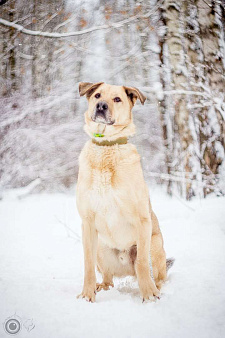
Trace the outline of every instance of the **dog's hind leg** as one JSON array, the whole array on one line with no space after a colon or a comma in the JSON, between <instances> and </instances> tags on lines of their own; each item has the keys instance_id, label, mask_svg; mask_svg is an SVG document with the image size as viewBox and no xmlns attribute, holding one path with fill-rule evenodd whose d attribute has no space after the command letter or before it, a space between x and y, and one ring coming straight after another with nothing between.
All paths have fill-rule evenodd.
<instances>
[{"instance_id":1,"label":"dog's hind leg","mask_svg":"<svg viewBox=\"0 0 225 338\"><path fill-rule=\"evenodd\" d=\"M114 277L110 274L103 274L103 279L102 283L96 283L96 291L98 292L102 290L102 289L104 290L108 290L111 288L109 287L114 287L113 278Z\"/></svg>"},{"instance_id":2,"label":"dog's hind leg","mask_svg":"<svg viewBox=\"0 0 225 338\"><path fill-rule=\"evenodd\" d=\"M166 256L165 251L163 245L163 240L161 232L159 227L157 218L152 210L151 219L152 217L153 227L153 233L151 239L151 256L153 268L153 273L156 285L159 290L164 282L166 281L167 275L166 260Z\"/></svg>"},{"instance_id":3,"label":"dog's hind leg","mask_svg":"<svg viewBox=\"0 0 225 338\"><path fill-rule=\"evenodd\" d=\"M106 246L101 245L101 243L99 243L98 251L97 256L97 268L100 273L101 273L102 277L102 283L96 283L96 291L107 290L111 289L110 288L110 287L114 287L113 280L113 274L111 270L110 272L111 263L113 262L109 262L113 259L111 252L113 250L111 249Z\"/></svg>"},{"instance_id":4,"label":"dog's hind leg","mask_svg":"<svg viewBox=\"0 0 225 338\"><path fill-rule=\"evenodd\" d=\"M156 286L160 290L162 285L166 280L167 275L166 270L166 255L162 245L162 236L160 232L159 234L153 235L151 239L151 256L153 269L153 273Z\"/></svg>"}]
</instances>

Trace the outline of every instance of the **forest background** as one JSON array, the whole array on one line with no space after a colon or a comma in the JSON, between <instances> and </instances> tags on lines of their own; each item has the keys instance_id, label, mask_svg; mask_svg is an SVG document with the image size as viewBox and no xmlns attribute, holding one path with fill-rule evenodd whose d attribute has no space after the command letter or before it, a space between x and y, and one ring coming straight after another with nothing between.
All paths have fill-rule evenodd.
<instances>
[{"instance_id":1,"label":"forest background","mask_svg":"<svg viewBox=\"0 0 225 338\"><path fill-rule=\"evenodd\" d=\"M202 197L212 192L220 195L225 193L225 105L224 98L225 78L224 74L225 64L224 32L225 22L224 2L220 0L160 1L153 0L147 1L122 0L54 1L47 0L35 1L10 0L0 2L0 185L0 191L13 188L26 187L28 192L53 191L65 191L76 183L78 168L78 156L87 138L83 130L84 114L87 104L85 99L79 97L78 86L79 81L95 82L102 81L113 84L138 87L147 97L146 105L136 104L133 115L137 129L136 136L131 140L136 144L141 155L145 178L149 182L155 182L165 186L169 194L179 194L187 199L196 196Z\"/></svg>"}]
</instances>

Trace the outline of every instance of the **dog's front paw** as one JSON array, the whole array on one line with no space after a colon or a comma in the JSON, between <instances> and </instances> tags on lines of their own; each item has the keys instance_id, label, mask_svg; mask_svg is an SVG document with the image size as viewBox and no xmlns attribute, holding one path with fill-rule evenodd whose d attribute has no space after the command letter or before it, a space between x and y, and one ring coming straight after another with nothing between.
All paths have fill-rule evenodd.
<instances>
[{"instance_id":1,"label":"dog's front paw","mask_svg":"<svg viewBox=\"0 0 225 338\"><path fill-rule=\"evenodd\" d=\"M153 301L155 301L155 297L158 297L156 298L160 299L160 293L159 291L154 284L152 286L150 283L148 284L143 285L140 291L141 291L141 294L143 302L148 300Z\"/></svg>"},{"instance_id":2,"label":"dog's front paw","mask_svg":"<svg viewBox=\"0 0 225 338\"><path fill-rule=\"evenodd\" d=\"M86 301L91 302L93 302L91 303L95 302L95 300L96 290L92 288L84 288L81 294L76 297L79 298L84 298Z\"/></svg>"}]
</instances>

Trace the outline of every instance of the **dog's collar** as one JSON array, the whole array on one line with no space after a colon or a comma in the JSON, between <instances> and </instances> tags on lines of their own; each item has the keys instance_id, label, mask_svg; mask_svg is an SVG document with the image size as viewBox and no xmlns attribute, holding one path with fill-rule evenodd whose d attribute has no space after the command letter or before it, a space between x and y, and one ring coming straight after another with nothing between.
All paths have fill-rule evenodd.
<instances>
[{"instance_id":1,"label":"dog's collar","mask_svg":"<svg viewBox=\"0 0 225 338\"><path fill-rule=\"evenodd\" d=\"M92 143L93 143L100 146L111 146L117 144L121 145L122 144L127 144L128 139L126 138L128 137L121 137L115 140L110 141L106 140L98 142L97 140L93 139L92 138Z\"/></svg>"},{"instance_id":2,"label":"dog's collar","mask_svg":"<svg viewBox=\"0 0 225 338\"><path fill-rule=\"evenodd\" d=\"M104 135L100 133L93 133L93 136L96 137L104 137Z\"/></svg>"}]
</instances>

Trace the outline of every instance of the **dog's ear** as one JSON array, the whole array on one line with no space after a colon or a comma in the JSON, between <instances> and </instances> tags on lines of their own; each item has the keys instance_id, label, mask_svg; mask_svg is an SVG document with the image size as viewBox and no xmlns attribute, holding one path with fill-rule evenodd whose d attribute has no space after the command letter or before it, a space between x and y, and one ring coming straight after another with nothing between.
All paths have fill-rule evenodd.
<instances>
[{"instance_id":1,"label":"dog's ear","mask_svg":"<svg viewBox=\"0 0 225 338\"><path fill-rule=\"evenodd\" d=\"M137 99L139 99L142 105L144 105L144 103L146 99L146 98L140 91L140 90L134 87L128 87L124 86L125 91L128 97L131 101L133 105L134 105Z\"/></svg>"},{"instance_id":2,"label":"dog's ear","mask_svg":"<svg viewBox=\"0 0 225 338\"><path fill-rule=\"evenodd\" d=\"M87 98L89 98L92 94L100 85L104 83L105 82L100 82L93 84L95 83L84 82L80 82L79 85L79 92L80 96L82 96L86 95Z\"/></svg>"}]
</instances>

